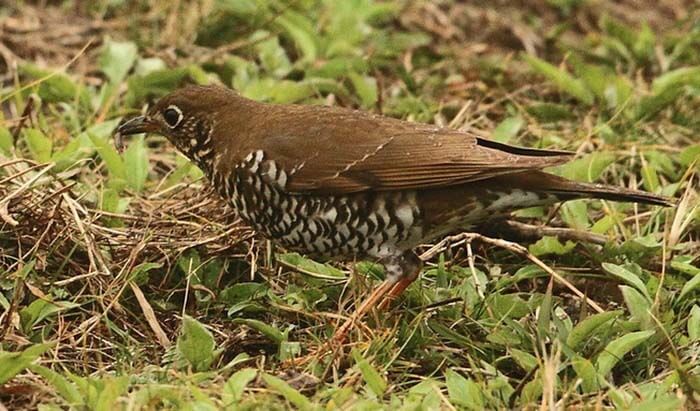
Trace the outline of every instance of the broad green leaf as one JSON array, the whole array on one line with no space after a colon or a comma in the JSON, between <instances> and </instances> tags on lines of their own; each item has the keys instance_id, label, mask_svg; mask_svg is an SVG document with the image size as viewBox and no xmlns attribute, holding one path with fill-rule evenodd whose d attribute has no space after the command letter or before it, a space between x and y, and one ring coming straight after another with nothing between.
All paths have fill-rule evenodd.
<instances>
[{"instance_id":1,"label":"broad green leaf","mask_svg":"<svg viewBox=\"0 0 700 411\"><path fill-rule=\"evenodd\" d=\"M250 368L245 368L234 373L227 381L224 386L222 394L222 401L226 407L236 404L240 401L247 385L257 377L257 370Z\"/></svg>"},{"instance_id":2,"label":"broad green leaf","mask_svg":"<svg viewBox=\"0 0 700 411\"><path fill-rule=\"evenodd\" d=\"M525 409L527 404L536 403L542 395L543 389L543 380L541 371L536 371L533 376L534 377L523 386L522 393L519 398L519 402Z\"/></svg>"},{"instance_id":3,"label":"broad green leaf","mask_svg":"<svg viewBox=\"0 0 700 411\"><path fill-rule=\"evenodd\" d=\"M642 329L649 329L653 327L653 325L650 311L651 307L651 303L641 294L634 288L621 284L620 289L626 304L633 318L639 321Z\"/></svg>"},{"instance_id":4,"label":"broad green leaf","mask_svg":"<svg viewBox=\"0 0 700 411\"><path fill-rule=\"evenodd\" d=\"M448 340L461 347L473 347L474 345L472 341L467 337L444 325L437 321L429 321L428 324L432 331L443 338Z\"/></svg>"},{"instance_id":5,"label":"broad green leaf","mask_svg":"<svg viewBox=\"0 0 700 411\"><path fill-rule=\"evenodd\" d=\"M69 143L53 153L50 160L56 164L55 169L59 172L67 169L75 165L79 160L88 158L93 152L92 148L83 146L79 139L72 139Z\"/></svg>"},{"instance_id":6,"label":"broad green leaf","mask_svg":"<svg viewBox=\"0 0 700 411\"><path fill-rule=\"evenodd\" d=\"M60 312L69 310L80 306L78 304L66 301L52 301L47 298L42 299L37 299L25 307L20 310L20 319L22 327L25 332L29 332L32 327L48 317Z\"/></svg>"},{"instance_id":7,"label":"broad green leaf","mask_svg":"<svg viewBox=\"0 0 700 411\"><path fill-rule=\"evenodd\" d=\"M447 388L450 401L452 404L465 407L469 409L478 410L484 409L484 400L482 396L481 388L473 381L464 377L451 369L448 369L445 374Z\"/></svg>"},{"instance_id":8,"label":"broad green leaf","mask_svg":"<svg viewBox=\"0 0 700 411\"><path fill-rule=\"evenodd\" d=\"M261 65L265 71L274 77L280 79L285 77L292 70L292 66L284 48L279 43L279 38L274 36L258 43L255 47L258 53ZM252 41L254 41L256 37L264 37L269 36L269 33L262 31L258 31L253 37Z\"/></svg>"},{"instance_id":9,"label":"broad green leaf","mask_svg":"<svg viewBox=\"0 0 700 411\"><path fill-rule=\"evenodd\" d=\"M606 102L607 100L611 80L615 75L614 71L608 67L590 64L576 64L576 72L580 77L586 87L602 102ZM609 103L607 107L612 107Z\"/></svg>"},{"instance_id":10,"label":"broad green leaf","mask_svg":"<svg viewBox=\"0 0 700 411\"><path fill-rule=\"evenodd\" d=\"M700 87L700 67L696 66L691 67L684 67L669 71L655 78L652 84L652 92L655 94L660 94L666 92L667 90L674 89L688 85L692 85L696 87Z\"/></svg>"},{"instance_id":11,"label":"broad green leaf","mask_svg":"<svg viewBox=\"0 0 700 411\"><path fill-rule=\"evenodd\" d=\"M234 323L239 324L243 324L261 333L271 340L277 344L279 344L287 340L287 336L282 332L278 329L259 320L253 319L242 318L238 318L233 320Z\"/></svg>"},{"instance_id":12,"label":"broad green leaf","mask_svg":"<svg viewBox=\"0 0 700 411\"><path fill-rule=\"evenodd\" d=\"M494 344L499 345L506 347L519 346L521 339L519 335L512 329L508 327L500 327L492 330L489 333L486 337L487 341L488 341ZM465 336L460 336L463 338L468 338Z\"/></svg>"},{"instance_id":13,"label":"broad green leaf","mask_svg":"<svg viewBox=\"0 0 700 411\"><path fill-rule=\"evenodd\" d=\"M608 344L603 351L598 356L596 360L596 368L601 375L606 376L613 368L628 353L651 337L655 333L652 329L646 331L642 331L630 333L616 339Z\"/></svg>"},{"instance_id":14,"label":"broad green leaf","mask_svg":"<svg viewBox=\"0 0 700 411\"><path fill-rule=\"evenodd\" d=\"M587 105L591 105L594 101L594 97L592 92L586 88L585 84L581 80L574 78L571 74L564 70L560 69L545 61L534 56L524 54L523 57L533 70L545 77L557 86L559 89L576 98Z\"/></svg>"},{"instance_id":15,"label":"broad green leaf","mask_svg":"<svg viewBox=\"0 0 700 411\"><path fill-rule=\"evenodd\" d=\"M680 272L688 275L692 277L693 276L700 275L700 268L696 267L693 263L697 256L691 255L679 255L675 256L671 262L671 267Z\"/></svg>"},{"instance_id":16,"label":"broad green leaf","mask_svg":"<svg viewBox=\"0 0 700 411\"><path fill-rule=\"evenodd\" d=\"M266 374L262 374L262 378L268 387L276 391L280 394L297 408L303 411L314 409L313 405L310 400L286 382L281 379L265 373Z\"/></svg>"},{"instance_id":17,"label":"broad green leaf","mask_svg":"<svg viewBox=\"0 0 700 411\"><path fill-rule=\"evenodd\" d=\"M8 128L0 125L0 153L5 153L3 154L9 155L13 148L13 138L12 134ZM2 117L0 114L0 121L2 121Z\"/></svg>"},{"instance_id":18,"label":"broad green leaf","mask_svg":"<svg viewBox=\"0 0 700 411\"><path fill-rule=\"evenodd\" d=\"M62 375L46 367L37 364L33 364L28 368L33 372L44 378L48 384L52 386L55 390L69 405L77 407L83 405L85 402L84 398L78 390L76 386Z\"/></svg>"},{"instance_id":19,"label":"broad green leaf","mask_svg":"<svg viewBox=\"0 0 700 411\"><path fill-rule=\"evenodd\" d=\"M700 290L700 273L698 273L685 283L676 301L680 301L681 300L690 293L696 290Z\"/></svg>"},{"instance_id":20,"label":"broad green leaf","mask_svg":"<svg viewBox=\"0 0 700 411\"><path fill-rule=\"evenodd\" d=\"M700 340L700 305L695 304L691 310L689 315L687 324L688 334L691 341L696 341Z\"/></svg>"},{"instance_id":21,"label":"broad green leaf","mask_svg":"<svg viewBox=\"0 0 700 411\"><path fill-rule=\"evenodd\" d=\"M315 65L306 70L306 75L310 77L318 77L334 79L343 77L349 73L366 73L368 70L368 62L359 56L339 56L324 62L317 67Z\"/></svg>"},{"instance_id":22,"label":"broad green leaf","mask_svg":"<svg viewBox=\"0 0 700 411\"><path fill-rule=\"evenodd\" d=\"M37 129L31 128L23 129L23 134L33 158L38 162L47 163L51 161L51 156L53 147L53 143L51 139L44 135L44 133Z\"/></svg>"},{"instance_id":23,"label":"broad green leaf","mask_svg":"<svg viewBox=\"0 0 700 411\"><path fill-rule=\"evenodd\" d=\"M700 144L692 145L684 149L678 156L678 161L685 166L690 166L694 162L700 163Z\"/></svg>"},{"instance_id":24,"label":"broad green leaf","mask_svg":"<svg viewBox=\"0 0 700 411\"><path fill-rule=\"evenodd\" d=\"M0 385L4 384L26 368L42 354L54 345L52 344L37 344L29 347L21 352L12 352L0 351Z\"/></svg>"},{"instance_id":25,"label":"broad green leaf","mask_svg":"<svg viewBox=\"0 0 700 411\"><path fill-rule=\"evenodd\" d=\"M631 407L627 408L628 411L646 411L650 410L657 411L675 411L684 409L683 404L683 400L673 395L665 395L660 398L649 398L642 400Z\"/></svg>"},{"instance_id":26,"label":"broad green leaf","mask_svg":"<svg viewBox=\"0 0 700 411\"><path fill-rule=\"evenodd\" d=\"M104 139L92 134L88 134L89 137L100 157L104 162L110 175L111 176L118 179L125 180L126 178L126 170L124 162L113 145L105 139Z\"/></svg>"},{"instance_id":27,"label":"broad green leaf","mask_svg":"<svg viewBox=\"0 0 700 411\"><path fill-rule=\"evenodd\" d=\"M619 389L615 386L609 387L607 394L611 401L613 406L618 410L627 410L632 402L636 396L634 396L625 390L623 389Z\"/></svg>"},{"instance_id":28,"label":"broad green leaf","mask_svg":"<svg viewBox=\"0 0 700 411\"><path fill-rule=\"evenodd\" d=\"M162 185L162 189L170 188L179 183L183 182L192 170L197 168L194 164L183 158L186 162L180 165L173 171L168 175L165 181ZM177 159L182 158L181 156Z\"/></svg>"},{"instance_id":29,"label":"broad green leaf","mask_svg":"<svg viewBox=\"0 0 700 411\"><path fill-rule=\"evenodd\" d=\"M550 332L550 328L552 308L552 291L550 287L548 287L537 313L538 314L537 321L537 333L540 341L546 341L548 337Z\"/></svg>"},{"instance_id":30,"label":"broad green leaf","mask_svg":"<svg viewBox=\"0 0 700 411\"><path fill-rule=\"evenodd\" d=\"M560 211L562 218L567 225L572 228L578 230L587 230L590 226L590 222L589 222L587 201L583 200L571 200L573 201L568 201L561 206L561 211Z\"/></svg>"},{"instance_id":31,"label":"broad green leaf","mask_svg":"<svg viewBox=\"0 0 700 411\"><path fill-rule=\"evenodd\" d=\"M184 83L189 79L198 84L205 84L209 81L198 66L188 66L178 68L153 71L145 75L139 76L130 76L127 81L128 87L128 92L126 96L127 105L131 106L135 106L147 99L160 97L172 91Z\"/></svg>"},{"instance_id":32,"label":"broad green leaf","mask_svg":"<svg viewBox=\"0 0 700 411\"><path fill-rule=\"evenodd\" d=\"M609 274L610 274L629 285L630 285L637 289L647 300L647 301L651 302L652 300L645 285L639 277L635 274L625 268L621 266L609 263L603 263L602 268Z\"/></svg>"},{"instance_id":33,"label":"broad green leaf","mask_svg":"<svg viewBox=\"0 0 700 411\"><path fill-rule=\"evenodd\" d=\"M642 61L648 61L653 55L656 42L656 35L646 22L642 22L641 28L637 30L636 38L632 46L632 50L637 58Z\"/></svg>"},{"instance_id":34,"label":"broad green leaf","mask_svg":"<svg viewBox=\"0 0 700 411\"><path fill-rule=\"evenodd\" d=\"M576 181L591 182L597 180L605 169L614 162L615 158L614 154L607 152L595 152L582 157L559 167L562 176Z\"/></svg>"},{"instance_id":35,"label":"broad green leaf","mask_svg":"<svg viewBox=\"0 0 700 411\"><path fill-rule=\"evenodd\" d=\"M522 128L525 122L521 116L513 116L505 119L494 129L492 135L492 139L500 142L507 143L515 137Z\"/></svg>"},{"instance_id":36,"label":"broad green leaf","mask_svg":"<svg viewBox=\"0 0 700 411\"><path fill-rule=\"evenodd\" d=\"M228 287L220 292L218 299L227 304L232 305L252 300L261 296L267 292L268 288L264 283L254 282L239 282Z\"/></svg>"},{"instance_id":37,"label":"broad green leaf","mask_svg":"<svg viewBox=\"0 0 700 411\"><path fill-rule=\"evenodd\" d=\"M637 36L636 32L633 28L613 17L607 14L603 14L601 17L600 25L605 34L618 40L627 48L632 48L636 42Z\"/></svg>"},{"instance_id":38,"label":"broad green leaf","mask_svg":"<svg viewBox=\"0 0 700 411\"><path fill-rule=\"evenodd\" d=\"M517 364L527 372L529 372L538 367L539 365L537 358L531 354L524 351L518 349L512 348L510 351L512 357Z\"/></svg>"},{"instance_id":39,"label":"broad green leaf","mask_svg":"<svg viewBox=\"0 0 700 411\"><path fill-rule=\"evenodd\" d=\"M131 141L124 153L123 159L125 174L125 178L130 188L137 192L142 191L148 176L149 168L148 154L146 145L143 136L139 136Z\"/></svg>"},{"instance_id":40,"label":"broad green leaf","mask_svg":"<svg viewBox=\"0 0 700 411\"><path fill-rule=\"evenodd\" d=\"M129 376L123 376L115 377L108 376L101 378L100 382L102 386L97 398L94 404L91 408L97 411L111 411L119 408L120 403L118 402L118 398L123 394L124 394L129 386Z\"/></svg>"},{"instance_id":41,"label":"broad green leaf","mask_svg":"<svg viewBox=\"0 0 700 411\"><path fill-rule=\"evenodd\" d=\"M653 255L655 250L660 250L662 246L661 242L658 240L654 234L652 234L645 236L636 236L624 242L620 248L620 251L625 254L632 255L638 254L643 255Z\"/></svg>"},{"instance_id":42,"label":"broad green leaf","mask_svg":"<svg viewBox=\"0 0 700 411\"><path fill-rule=\"evenodd\" d=\"M603 234L614 227L616 223L616 219L611 215L605 214L600 220L596 221L590 229L591 233Z\"/></svg>"},{"instance_id":43,"label":"broad green leaf","mask_svg":"<svg viewBox=\"0 0 700 411\"><path fill-rule=\"evenodd\" d=\"M44 103L73 102L77 96L81 93L80 87L67 75L61 72L42 69L31 63L25 63L18 66L20 76L26 76L33 80L39 81L37 93Z\"/></svg>"},{"instance_id":44,"label":"broad green leaf","mask_svg":"<svg viewBox=\"0 0 700 411\"><path fill-rule=\"evenodd\" d=\"M137 57L137 46L131 42L119 42L108 40L103 45L101 54L99 60L100 68L112 84L117 84L121 83L135 62Z\"/></svg>"},{"instance_id":45,"label":"broad green leaf","mask_svg":"<svg viewBox=\"0 0 700 411\"><path fill-rule=\"evenodd\" d=\"M101 191L100 202L100 209L108 212L115 213L123 213L127 209L130 199L128 198L122 198L117 190L112 188L105 188Z\"/></svg>"},{"instance_id":46,"label":"broad green leaf","mask_svg":"<svg viewBox=\"0 0 700 411\"><path fill-rule=\"evenodd\" d=\"M277 256L277 260L283 264L300 272L313 277L332 280L342 279L347 278L347 275L342 271L330 265L323 264L316 262L297 253L286 253Z\"/></svg>"},{"instance_id":47,"label":"broad green leaf","mask_svg":"<svg viewBox=\"0 0 700 411\"><path fill-rule=\"evenodd\" d=\"M591 392L600 390L603 382L603 378L598 373L596 369L590 361L582 357L577 357L572 362L572 366L579 378L581 378L584 392Z\"/></svg>"},{"instance_id":48,"label":"broad green leaf","mask_svg":"<svg viewBox=\"0 0 700 411\"><path fill-rule=\"evenodd\" d=\"M75 139L79 140L81 148L86 149L94 149L95 146L91 138L98 138L107 141L111 141L113 131L118 125L122 118L115 118L110 120L88 126L86 130L77 135Z\"/></svg>"},{"instance_id":49,"label":"broad green leaf","mask_svg":"<svg viewBox=\"0 0 700 411\"><path fill-rule=\"evenodd\" d=\"M148 278L148 274L151 270L156 269L162 267L162 263L145 262L138 265L132 269L129 275L129 281L134 281L138 284L146 283Z\"/></svg>"},{"instance_id":50,"label":"broad green leaf","mask_svg":"<svg viewBox=\"0 0 700 411\"><path fill-rule=\"evenodd\" d=\"M363 107L367 109L374 107L377 101L378 97L377 83L375 78L370 76L364 76L355 72L350 72L348 75L352 83L354 89L356 93L360 98Z\"/></svg>"},{"instance_id":51,"label":"broad green leaf","mask_svg":"<svg viewBox=\"0 0 700 411\"><path fill-rule=\"evenodd\" d=\"M652 117L678 100L683 91L681 88L669 88L651 95L645 96L638 102L635 118L638 120L644 120Z\"/></svg>"},{"instance_id":52,"label":"broad green leaf","mask_svg":"<svg viewBox=\"0 0 700 411\"><path fill-rule=\"evenodd\" d=\"M276 80L272 78L264 78L250 83L241 93L246 97L258 101L267 101L282 104L296 103L312 96L316 94L317 90L310 82L306 81Z\"/></svg>"},{"instance_id":53,"label":"broad green leaf","mask_svg":"<svg viewBox=\"0 0 700 411\"><path fill-rule=\"evenodd\" d=\"M660 185L660 181L655 167L653 167L648 164L644 164L642 167L642 173L644 189L650 192L656 192Z\"/></svg>"},{"instance_id":54,"label":"broad green leaf","mask_svg":"<svg viewBox=\"0 0 700 411\"><path fill-rule=\"evenodd\" d=\"M370 363L366 358L363 358L361 353L353 348L352 355L356 365L360 371L367 386L375 396L380 397L383 395L387 388L387 382L380 374Z\"/></svg>"},{"instance_id":55,"label":"broad green leaf","mask_svg":"<svg viewBox=\"0 0 700 411\"><path fill-rule=\"evenodd\" d=\"M177 349L180 354L192 367L196 371L204 371L208 369L215 358L215 342L212 334L197 320L185 314L183 320L181 333L177 341Z\"/></svg>"},{"instance_id":56,"label":"broad green leaf","mask_svg":"<svg viewBox=\"0 0 700 411\"><path fill-rule=\"evenodd\" d=\"M166 64L161 58L154 57L150 58L140 58L138 59L134 68L134 74L139 76L143 76L159 70L164 70L168 68Z\"/></svg>"},{"instance_id":57,"label":"broad green leaf","mask_svg":"<svg viewBox=\"0 0 700 411\"><path fill-rule=\"evenodd\" d=\"M280 25L288 36L291 37L297 47L303 56L302 61L309 63L316 60L318 52L318 47L316 42L316 38L312 23L304 16L291 11L287 11L285 14L276 18L276 23Z\"/></svg>"},{"instance_id":58,"label":"broad green leaf","mask_svg":"<svg viewBox=\"0 0 700 411\"><path fill-rule=\"evenodd\" d=\"M566 244L562 244L556 237L548 236L544 236L535 243L529 246L529 250L533 255L537 256L548 255L546 254L562 255L566 254L575 249L576 243L568 240Z\"/></svg>"},{"instance_id":59,"label":"broad green leaf","mask_svg":"<svg viewBox=\"0 0 700 411\"><path fill-rule=\"evenodd\" d=\"M287 361L297 357L301 354L302 349L300 343L295 341L282 341L279 345L279 350L278 350L280 361Z\"/></svg>"},{"instance_id":60,"label":"broad green leaf","mask_svg":"<svg viewBox=\"0 0 700 411\"><path fill-rule=\"evenodd\" d=\"M572 112L572 108L563 104L549 103L538 103L533 105L526 107L526 111L531 115L535 117L542 123L549 123L564 120L569 120L575 118L575 114Z\"/></svg>"},{"instance_id":61,"label":"broad green leaf","mask_svg":"<svg viewBox=\"0 0 700 411\"><path fill-rule=\"evenodd\" d=\"M503 295L499 294L493 294L489 300L491 308L493 309L493 314L498 318L502 318L507 317L517 319L521 318L530 313L530 309L525 301L524 301L518 296L514 294L507 294Z\"/></svg>"},{"instance_id":62,"label":"broad green leaf","mask_svg":"<svg viewBox=\"0 0 700 411\"><path fill-rule=\"evenodd\" d=\"M611 311L595 314L583 320L576 325L569 334L566 342L568 346L575 350L577 350L584 342L588 340L596 329L622 314L622 311Z\"/></svg>"}]
</instances>

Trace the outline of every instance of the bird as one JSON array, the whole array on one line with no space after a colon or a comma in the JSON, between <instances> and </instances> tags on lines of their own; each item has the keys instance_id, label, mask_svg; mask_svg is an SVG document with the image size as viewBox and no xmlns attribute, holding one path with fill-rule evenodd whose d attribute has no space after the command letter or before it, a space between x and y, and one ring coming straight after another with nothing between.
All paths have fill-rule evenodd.
<instances>
[{"instance_id":1,"label":"bird","mask_svg":"<svg viewBox=\"0 0 700 411\"><path fill-rule=\"evenodd\" d=\"M417 246L461 230L474 230L519 209L548 205L577 198L591 198L665 206L673 204L670 199L651 193L614 186L571 181L542 170L569 162L575 153L558 150L525 148L489 140L464 131L392 118L364 111L328 106L263 103L246 98L225 86L184 86L162 97L142 115L122 121L115 131L115 145L122 148L124 136L143 133L156 133L164 136L182 153L200 167L219 195L235 209L242 220L258 233L282 247L319 260L371 260L384 266L386 278L355 311L354 315L336 332L335 339L342 340L352 323L377 306L397 297L418 277L423 264L414 251Z\"/></svg>"}]
</instances>

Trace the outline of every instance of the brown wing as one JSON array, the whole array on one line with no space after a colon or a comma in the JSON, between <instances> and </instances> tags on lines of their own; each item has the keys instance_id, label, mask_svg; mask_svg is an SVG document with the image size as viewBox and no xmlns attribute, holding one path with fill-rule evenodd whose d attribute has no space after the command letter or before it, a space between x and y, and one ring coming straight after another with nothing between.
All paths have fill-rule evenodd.
<instances>
[{"instance_id":1,"label":"brown wing","mask_svg":"<svg viewBox=\"0 0 700 411\"><path fill-rule=\"evenodd\" d=\"M518 148L475 137L465 133L442 130L440 133L418 132L391 135L375 146L355 144L350 151L337 146L317 147L312 156L305 161L296 165L296 171L290 176L287 189L291 192L337 194L374 190L378 191L427 188L453 185L486 179L501 175L539 169L560 164L569 160L570 154L563 152Z\"/></svg>"},{"instance_id":2,"label":"brown wing","mask_svg":"<svg viewBox=\"0 0 700 411\"><path fill-rule=\"evenodd\" d=\"M249 140L240 143L244 152L257 149L274 154L274 160L288 172L287 190L296 193L342 194L374 190L379 191L441 187L486 179L501 175L540 169L568 161L572 154L568 152L520 148L479 138L468 133L421 124L415 124L361 112L338 109L302 106L277 106L268 105L258 108L247 133Z\"/></svg>"}]
</instances>

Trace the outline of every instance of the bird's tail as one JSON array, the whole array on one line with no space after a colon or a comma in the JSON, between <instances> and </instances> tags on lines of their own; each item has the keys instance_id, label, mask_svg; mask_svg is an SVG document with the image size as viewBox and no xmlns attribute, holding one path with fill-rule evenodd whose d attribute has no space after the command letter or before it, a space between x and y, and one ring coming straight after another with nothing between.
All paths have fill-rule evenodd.
<instances>
[{"instance_id":1,"label":"bird's tail","mask_svg":"<svg viewBox=\"0 0 700 411\"><path fill-rule=\"evenodd\" d=\"M663 206L673 206L675 203L669 198L638 190L634 190L607 185L570 182L570 186L559 189L546 190L549 192L556 195L563 200L589 197L614 201L619 202L632 202Z\"/></svg>"},{"instance_id":2,"label":"bird's tail","mask_svg":"<svg viewBox=\"0 0 700 411\"><path fill-rule=\"evenodd\" d=\"M674 200L667 197L662 196L638 190L628 189L616 186L576 182L549 173L538 171L533 172L519 173L518 184L521 188L528 189L538 192L542 192L555 195L559 200L568 200L580 198L595 198L621 202L632 202L664 206L671 206L675 205ZM516 177L516 175L509 175L509 177Z\"/></svg>"}]
</instances>

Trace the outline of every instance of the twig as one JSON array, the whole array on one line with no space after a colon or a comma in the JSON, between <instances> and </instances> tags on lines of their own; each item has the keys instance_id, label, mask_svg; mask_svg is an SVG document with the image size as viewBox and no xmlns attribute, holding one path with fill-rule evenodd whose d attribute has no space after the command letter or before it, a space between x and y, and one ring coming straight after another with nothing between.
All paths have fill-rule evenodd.
<instances>
[{"instance_id":1,"label":"twig","mask_svg":"<svg viewBox=\"0 0 700 411\"><path fill-rule=\"evenodd\" d=\"M155 334L160 345L165 348L170 348L171 342L157 320L155 313L152 307L137 284L133 281L129 281L129 284L142 310L148 324Z\"/></svg>"},{"instance_id":2,"label":"twig","mask_svg":"<svg viewBox=\"0 0 700 411\"><path fill-rule=\"evenodd\" d=\"M4 221L10 225L15 226L19 224L16 220L9 215L8 205L11 199L17 196L28 189L31 185L35 183L40 177L54 167L54 163L49 163L49 164L13 192L6 196L4 199L0 200L0 216Z\"/></svg>"},{"instance_id":3,"label":"twig","mask_svg":"<svg viewBox=\"0 0 700 411\"><path fill-rule=\"evenodd\" d=\"M595 310L599 313L606 311L600 305L590 299L576 287L535 256L530 253L526 248L519 244L504 240L487 237L477 233L464 233L446 238L435 245L418 257L425 262L441 252L447 249L476 240L485 243L497 246L518 255L524 256L570 290L577 296L583 300Z\"/></svg>"},{"instance_id":4,"label":"twig","mask_svg":"<svg viewBox=\"0 0 700 411\"><path fill-rule=\"evenodd\" d=\"M527 238L540 238L546 236L556 237L562 240L568 240L580 242L586 242L600 245L604 245L609 241L606 237L598 234L582 231L556 227L538 226L527 224L512 220L508 220L504 222L509 228L521 234Z\"/></svg>"},{"instance_id":5,"label":"twig","mask_svg":"<svg viewBox=\"0 0 700 411\"><path fill-rule=\"evenodd\" d=\"M23 111L15 128L12 133L12 143L14 147L18 137L25 123L30 116L33 109L34 103L34 98L30 95Z\"/></svg>"}]
</instances>

